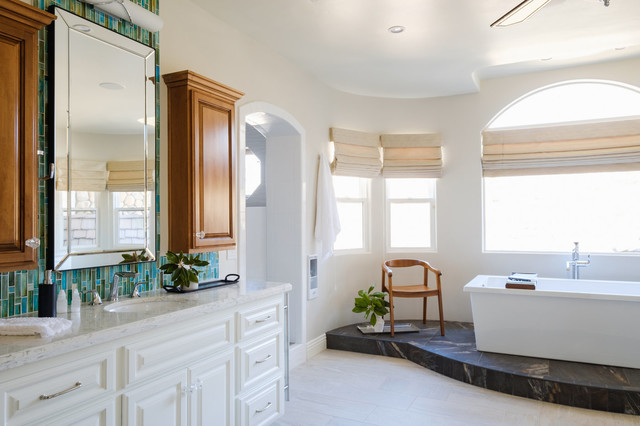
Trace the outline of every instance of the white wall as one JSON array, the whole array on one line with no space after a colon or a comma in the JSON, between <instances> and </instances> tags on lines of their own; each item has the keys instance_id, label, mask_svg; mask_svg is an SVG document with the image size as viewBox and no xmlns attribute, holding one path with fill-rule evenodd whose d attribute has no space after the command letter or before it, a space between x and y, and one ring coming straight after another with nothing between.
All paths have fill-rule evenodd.
<instances>
[{"instance_id":1,"label":"white wall","mask_svg":"<svg viewBox=\"0 0 640 426\"><path fill-rule=\"evenodd\" d=\"M444 173L438 184L438 252L424 257L443 270L445 319L471 321L469 298L461 289L476 274L507 274L514 270L536 271L545 276L558 277L565 275L563 265L567 255L482 254L480 132L493 116L515 99L536 88L563 80L585 78L611 79L640 86L640 59L483 81L480 92L475 94L420 100L397 100L360 97L334 91L254 40L241 34L188 0L162 2L160 12L166 24L161 33L161 73L189 69L246 92L238 105L256 101L268 102L290 113L306 130L306 197L307 201L305 257L316 250L313 238L317 160L320 150L327 150L328 128L332 126L375 132L405 133L438 131L444 135ZM351 310L356 290L380 281L380 264L384 257L381 238L382 214L377 210L372 217L374 231L371 254L334 257L320 264L319 296L307 304L307 338L311 340L330 329L360 320ZM581 271L584 278L637 280L640 275L640 259L632 256L592 256L592 266ZM161 122L162 156L166 159L166 86L161 87ZM419 301L398 301L399 316L419 317ZM237 261L221 254L221 274L237 270ZM382 191L382 181L377 178L372 185L374 193ZM161 181L166 183L166 163L162 162ZM429 316L435 319L436 307L431 303ZM161 195L162 210L166 212L166 196ZM166 235L166 221L163 217L163 235ZM571 242L567 242L567 253L571 248Z\"/></svg>"},{"instance_id":2,"label":"white wall","mask_svg":"<svg viewBox=\"0 0 640 426\"><path fill-rule=\"evenodd\" d=\"M369 99L337 93L332 100L332 125L381 133L438 131L443 134L444 156L444 173L437 186L437 217L438 253L423 255L410 253L406 255L425 258L443 271L445 319L472 321L469 297L461 289L476 274L507 274L517 270L534 271L548 277L566 277L565 264L573 243L567 240L567 255L513 254L482 253L481 145L480 134L485 125L507 105L521 96L537 88L565 80L591 78L620 81L640 87L640 76L637 72L640 59L622 62L597 65L483 81L480 92L476 94L413 101ZM591 267L581 270L581 276L586 279L608 279L637 280L640 275L640 258L633 256L593 255ZM361 270L378 269L384 255L381 241L367 259L358 259ZM420 318L420 303L414 300L401 300L396 304L401 317ZM336 259L333 276L336 281L355 273L351 263ZM434 299L429 306L429 317L436 319L437 309ZM359 319L353 313L352 318L341 318L337 322L346 323ZM367 282L360 282L359 286L350 285L349 292L365 286ZM381 229L382 221L373 223L373 229Z\"/></svg>"},{"instance_id":3,"label":"white wall","mask_svg":"<svg viewBox=\"0 0 640 426\"><path fill-rule=\"evenodd\" d=\"M254 280L267 280L267 265L266 261L267 247L267 207L247 207L246 212L246 225L247 229L246 244L246 278Z\"/></svg>"}]
</instances>

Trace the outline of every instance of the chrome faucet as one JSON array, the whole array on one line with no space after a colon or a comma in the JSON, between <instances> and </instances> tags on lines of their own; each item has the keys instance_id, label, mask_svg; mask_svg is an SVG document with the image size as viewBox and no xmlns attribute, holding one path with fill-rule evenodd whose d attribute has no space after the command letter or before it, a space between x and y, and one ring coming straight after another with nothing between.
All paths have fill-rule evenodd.
<instances>
[{"instance_id":1,"label":"chrome faucet","mask_svg":"<svg viewBox=\"0 0 640 426\"><path fill-rule=\"evenodd\" d=\"M119 294L118 294L120 278L132 278L137 276L137 273L133 272L126 271L122 272L118 272L114 273L113 279L111 285L110 291L109 300L114 302L119 300Z\"/></svg>"},{"instance_id":2,"label":"chrome faucet","mask_svg":"<svg viewBox=\"0 0 640 426\"><path fill-rule=\"evenodd\" d=\"M82 294L91 294L91 300L89 304L92 305L100 305L103 303L101 298L97 290L93 289L91 290L83 291Z\"/></svg>"},{"instance_id":3,"label":"chrome faucet","mask_svg":"<svg viewBox=\"0 0 640 426\"><path fill-rule=\"evenodd\" d=\"M140 290L139 290L141 286L145 285L148 282L144 281L140 281L140 282L135 283L131 294L130 297L132 298L137 297L141 297Z\"/></svg>"},{"instance_id":4,"label":"chrome faucet","mask_svg":"<svg viewBox=\"0 0 640 426\"><path fill-rule=\"evenodd\" d=\"M579 242L574 242L574 248L572 251L572 256L571 260L566 262L566 269L569 273L571 279L579 279L579 267L586 267L590 265L590 254L587 255L587 260L580 260L579 246Z\"/></svg>"}]
</instances>

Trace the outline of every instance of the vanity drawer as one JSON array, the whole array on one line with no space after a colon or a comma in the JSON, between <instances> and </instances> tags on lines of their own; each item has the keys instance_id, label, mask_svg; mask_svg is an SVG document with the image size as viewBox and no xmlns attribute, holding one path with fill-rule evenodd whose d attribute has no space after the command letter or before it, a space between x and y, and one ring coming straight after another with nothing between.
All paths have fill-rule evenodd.
<instances>
[{"instance_id":1,"label":"vanity drawer","mask_svg":"<svg viewBox=\"0 0 640 426\"><path fill-rule=\"evenodd\" d=\"M237 414L238 424L245 426L257 426L270 424L275 419L280 416L283 411L284 392L281 379L277 379L268 383L264 386L251 393L237 399Z\"/></svg>"},{"instance_id":2,"label":"vanity drawer","mask_svg":"<svg viewBox=\"0 0 640 426\"><path fill-rule=\"evenodd\" d=\"M124 347L126 364L124 381L127 385L173 368L183 367L187 362L211 355L233 346L233 317L228 317L211 323L204 316L201 323L191 321L185 324L174 333L163 333L151 339L129 344Z\"/></svg>"},{"instance_id":3,"label":"vanity drawer","mask_svg":"<svg viewBox=\"0 0 640 426\"><path fill-rule=\"evenodd\" d=\"M237 388L239 392L253 385L267 375L281 372L283 359L282 354L282 333L277 333L265 339L254 342L250 344L241 344L238 348L238 363Z\"/></svg>"},{"instance_id":4,"label":"vanity drawer","mask_svg":"<svg viewBox=\"0 0 640 426\"><path fill-rule=\"evenodd\" d=\"M68 408L77 407L90 403L102 397L115 390L115 350L81 360L65 360L54 367L2 384L2 399L4 403L2 407L2 419L6 425L21 424L35 424L43 421L50 416Z\"/></svg>"},{"instance_id":5,"label":"vanity drawer","mask_svg":"<svg viewBox=\"0 0 640 426\"><path fill-rule=\"evenodd\" d=\"M259 306L238 312L238 340L244 340L261 334L273 328L275 328L283 322L281 317L282 313L279 303L271 303L273 304Z\"/></svg>"}]
</instances>

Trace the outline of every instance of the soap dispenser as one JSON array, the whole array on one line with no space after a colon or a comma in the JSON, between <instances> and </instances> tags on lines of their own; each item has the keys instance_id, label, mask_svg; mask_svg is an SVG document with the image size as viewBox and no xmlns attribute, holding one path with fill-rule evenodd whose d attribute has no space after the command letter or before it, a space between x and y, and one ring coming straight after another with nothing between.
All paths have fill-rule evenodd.
<instances>
[{"instance_id":1,"label":"soap dispenser","mask_svg":"<svg viewBox=\"0 0 640 426\"><path fill-rule=\"evenodd\" d=\"M72 296L70 312L72 313L76 313L80 312L81 305L81 301L79 293L76 285L74 284L72 287Z\"/></svg>"},{"instance_id":2,"label":"soap dispenser","mask_svg":"<svg viewBox=\"0 0 640 426\"><path fill-rule=\"evenodd\" d=\"M67 306L68 304L66 291L65 290L61 288L58 294L56 308L57 306L57 313L59 314L68 312L67 311Z\"/></svg>"},{"instance_id":3,"label":"soap dispenser","mask_svg":"<svg viewBox=\"0 0 640 426\"><path fill-rule=\"evenodd\" d=\"M53 277L54 270L46 270L44 279L42 283L38 285L38 317L56 317L56 298L57 286Z\"/></svg>"}]
</instances>

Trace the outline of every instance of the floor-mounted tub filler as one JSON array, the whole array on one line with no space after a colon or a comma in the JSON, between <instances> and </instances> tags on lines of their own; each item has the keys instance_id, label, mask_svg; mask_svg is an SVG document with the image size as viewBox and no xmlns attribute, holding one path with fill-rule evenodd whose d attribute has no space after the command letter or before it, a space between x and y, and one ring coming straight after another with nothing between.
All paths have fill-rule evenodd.
<instances>
[{"instance_id":1,"label":"floor-mounted tub filler","mask_svg":"<svg viewBox=\"0 0 640 426\"><path fill-rule=\"evenodd\" d=\"M536 290L512 289L505 288L507 276L494 276L478 275L464 287L465 292L470 292L477 349L484 351L634 368L640 368L640 282L607 281L537 278Z\"/></svg>"}]
</instances>

